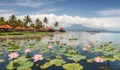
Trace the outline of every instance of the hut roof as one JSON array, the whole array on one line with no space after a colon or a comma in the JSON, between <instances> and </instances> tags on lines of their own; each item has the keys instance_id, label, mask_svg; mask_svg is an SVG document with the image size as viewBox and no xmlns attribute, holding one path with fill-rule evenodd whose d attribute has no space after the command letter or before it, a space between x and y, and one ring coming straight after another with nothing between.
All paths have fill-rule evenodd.
<instances>
[{"instance_id":1,"label":"hut roof","mask_svg":"<svg viewBox=\"0 0 120 70\"><path fill-rule=\"evenodd\" d=\"M1 25L0 28L1 28L9 29L14 28L9 25Z\"/></svg>"},{"instance_id":2,"label":"hut roof","mask_svg":"<svg viewBox=\"0 0 120 70\"><path fill-rule=\"evenodd\" d=\"M63 30L65 29L61 26L60 28L59 26L59 30Z\"/></svg>"},{"instance_id":3,"label":"hut roof","mask_svg":"<svg viewBox=\"0 0 120 70\"><path fill-rule=\"evenodd\" d=\"M46 30L46 28L44 27L40 27L41 32L42 30Z\"/></svg>"},{"instance_id":4,"label":"hut roof","mask_svg":"<svg viewBox=\"0 0 120 70\"><path fill-rule=\"evenodd\" d=\"M17 30L25 30L27 28L18 26L14 29Z\"/></svg>"},{"instance_id":5,"label":"hut roof","mask_svg":"<svg viewBox=\"0 0 120 70\"><path fill-rule=\"evenodd\" d=\"M28 27L30 28L27 28L27 30L34 30L36 29L32 27Z\"/></svg>"}]
</instances>

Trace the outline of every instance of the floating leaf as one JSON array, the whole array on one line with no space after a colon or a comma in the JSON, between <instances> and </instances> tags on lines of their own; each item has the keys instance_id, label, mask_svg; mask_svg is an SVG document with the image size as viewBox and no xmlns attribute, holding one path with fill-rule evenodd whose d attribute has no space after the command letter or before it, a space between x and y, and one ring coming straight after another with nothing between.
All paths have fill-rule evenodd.
<instances>
[{"instance_id":1,"label":"floating leaf","mask_svg":"<svg viewBox=\"0 0 120 70\"><path fill-rule=\"evenodd\" d=\"M86 58L86 56L80 55L74 55L70 57L66 57L70 60L74 60L73 61L77 62L81 60Z\"/></svg>"},{"instance_id":2,"label":"floating leaf","mask_svg":"<svg viewBox=\"0 0 120 70\"><path fill-rule=\"evenodd\" d=\"M2 59L0 59L0 63L3 62L5 61Z\"/></svg>"},{"instance_id":3,"label":"floating leaf","mask_svg":"<svg viewBox=\"0 0 120 70\"><path fill-rule=\"evenodd\" d=\"M106 61L115 61L116 59L110 56L103 56L102 58Z\"/></svg>"},{"instance_id":4,"label":"floating leaf","mask_svg":"<svg viewBox=\"0 0 120 70\"><path fill-rule=\"evenodd\" d=\"M67 63L69 64L64 64L63 67L65 70L82 70L83 68L84 67L77 63Z\"/></svg>"},{"instance_id":5,"label":"floating leaf","mask_svg":"<svg viewBox=\"0 0 120 70\"><path fill-rule=\"evenodd\" d=\"M93 59L87 59L88 64L89 63L91 63L95 60Z\"/></svg>"},{"instance_id":6,"label":"floating leaf","mask_svg":"<svg viewBox=\"0 0 120 70\"><path fill-rule=\"evenodd\" d=\"M27 61L29 62L26 62L18 67L17 66L17 70L22 70L27 69L33 66L33 62Z\"/></svg>"},{"instance_id":7,"label":"floating leaf","mask_svg":"<svg viewBox=\"0 0 120 70\"><path fill-rule=\"evenodd\" d=\"M60 66L65 63L66 63L64 60L60 59L54 59L49 62L53 65Z\"/></svg>"},{"instance_id":8,"label":"floating leaf","mask_svg":"<svg viewBox=\"0 0 120 70\"><path fill-rule=\"evenodd\" d=\"M45 69L53 65L49 62L47 62L41 66L40 67L41 69Z\"/></svg>"}]
</instances>

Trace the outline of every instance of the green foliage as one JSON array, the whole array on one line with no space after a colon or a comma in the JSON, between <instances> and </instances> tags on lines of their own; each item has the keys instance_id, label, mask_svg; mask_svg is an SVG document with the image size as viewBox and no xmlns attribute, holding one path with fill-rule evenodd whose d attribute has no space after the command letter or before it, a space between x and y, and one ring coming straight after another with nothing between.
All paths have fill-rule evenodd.
<instances>
[{"instance_id":1,"label":"green foliage","mask_svg":"<svg viewBox=\"0 0 120 70\"><path fill-rule=\"evenodd\" d=\"M83 68L84 67L77 63L66 63L68 64L64 64L63 67L65 70L82 70Z\"/></svg>"},{"instance_id":2,"label":"green foliage","mask_svg":"<svg viewBox=\"0 0 120 70\"><path fill-rule=\"evenodd\" d=\"M60 59L52 59L54 60L49 60L51 61L47 62L41 66L40 67L40 68L45 69L53 65L57 66L61 66L66 63L64 60Z\"/></svg>"},{"instance_id":3,"label":"green foliage","mask_svg":"<svg viewBox=\"0 0 120 70\"><path fill-rule=\"evenodd\" d=\"M29 61L28 60L25 56L21 56L21 57L15 60L10 61L6 68L12 70L14 69L21 70L27 69L33 66L33 62Z\"/></svg>"},{"instance_id":4,"label":"green foliage","mask_svg":"<svg viewBox=\"0 0 120 70\"><path fill-rule=\"evenodd\" d=\"M5 61L2 59L0 59L0 63L3 62Z\"/></svg>"}]
</instances>

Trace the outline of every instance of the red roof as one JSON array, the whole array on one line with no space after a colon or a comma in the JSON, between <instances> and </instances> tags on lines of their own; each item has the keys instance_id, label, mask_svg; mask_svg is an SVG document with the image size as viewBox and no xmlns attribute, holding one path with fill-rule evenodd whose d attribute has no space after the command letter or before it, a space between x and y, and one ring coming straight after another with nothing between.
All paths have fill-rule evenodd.
<instances>
[{"instance_id":1,"label":"red roof","mask_svg":"<svg viewBox=\"0 0 120 70\"><path fill-rule=\"evenodd\" d=\"M64 28L62 26L58 29L60 30L64 30Z\"/></svg>"},{"instance_id":2,"label":"red roof","mask_svg":"<svg viewBox=\"0 0 120 70\"><path fill-rule=\"evenodd\" d=\"M34 30L36 29L32 27L28 27L30 28L27 28L27 30Z\"/></svg>"},{"instance_id":3,"label":"red roof","mask_svg":"<svg viewBox=\"0 0 120 70\"><path fill-rule=\"evenodd\" d=\"M54 29L53 26L49 26L48 29L50 30Z\"/></svg>"},{"instance_id":4,"label":"red roof","mask_svg":"<svg viewBox=\"0 0 120 70\"><path fill-rule=\"evenodd\" d=\"M23 27L18 26L18 27L15 28L15 30L25 30L27 28Z\"/></svg>"},{"instance_id":5,"label":"red roof","mask_svg":"<svg viewBox=\"0 0 120 70\"><path fill-rule=\"evenodd\" d=\"M39 29L42 31L46 30L46 28L42 27Z\"/></svg>"},{"instance_id":6,"label":"red roof","mask_svg":"<svg viewBox=\"0 0 120 70\"><path fill-rule=\"evenodd\" d=\"M14 28L9 25L1 25L0 28L4 28L8 29L9 27L9 29Z\"/></svg>"}]
</instances>

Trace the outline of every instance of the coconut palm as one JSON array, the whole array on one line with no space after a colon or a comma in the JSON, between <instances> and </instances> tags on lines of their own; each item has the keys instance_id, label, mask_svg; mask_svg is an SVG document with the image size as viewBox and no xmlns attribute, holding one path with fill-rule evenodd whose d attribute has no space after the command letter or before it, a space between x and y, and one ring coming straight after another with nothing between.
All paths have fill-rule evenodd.
<instances>
[{"instance_id":1,"label":"coconut palm","mask_svg":"<svg viewBox=\"0 0 120 70\"><path fill-rule=\"evenodd\" d=\"M35 22L36 23L36 27L37 29L41 27L42 27L42 22L37 18Z\"/></svg>"},{"instance_id":2,"label":"coconut palm","mask_svg":"<svg viewBox=\"0 0 120 70\"><path fill-rule=\"evenodd\" d=\"M48 24L48 20L46 16L43 20L43 23L46 23L42 26L46 26L44 25Z\"/></svg>"},{"instance_id":3,"label":"coconut palm","mask_svg":"<svg viewBox=\"0 0 120 70\"><path fill-rule=\"evenodd\" d=\"M57 30L57 28L59 25L60 24L56 21L54 24L55 29Z\"/></svg>"},{"instance_id":4,"label":"coconut palm","mask_svg":"<svg viewBox=\"0 0 120 70\"><path fill-rule=\"evenodd\" d=\"M0 17L0 25L6 24L5 23L5 18L4 17Z\"/></svg>"},{"instance_id":5,"label":"coconut palm","mask_svg":"<svg viewBox=\"0 0 120 70\"><path fill-rule=\"evenodd\" d=\"M17 20L15 15L11 15L9 18L8 23L10 25L13 27L16 27L17 25Z\"/></svg>"},{"instance_id":6,"label":"coconut palm","mask_svg":"<svg viewBox=\"0 0 120 70\"><path fill-rule=\"evenodd\" d=\"M31 17L30 19L29 15L26 15L24 19L24 26L27 27L27 24L32 22Z\"/></svg>"}]
</instances>

